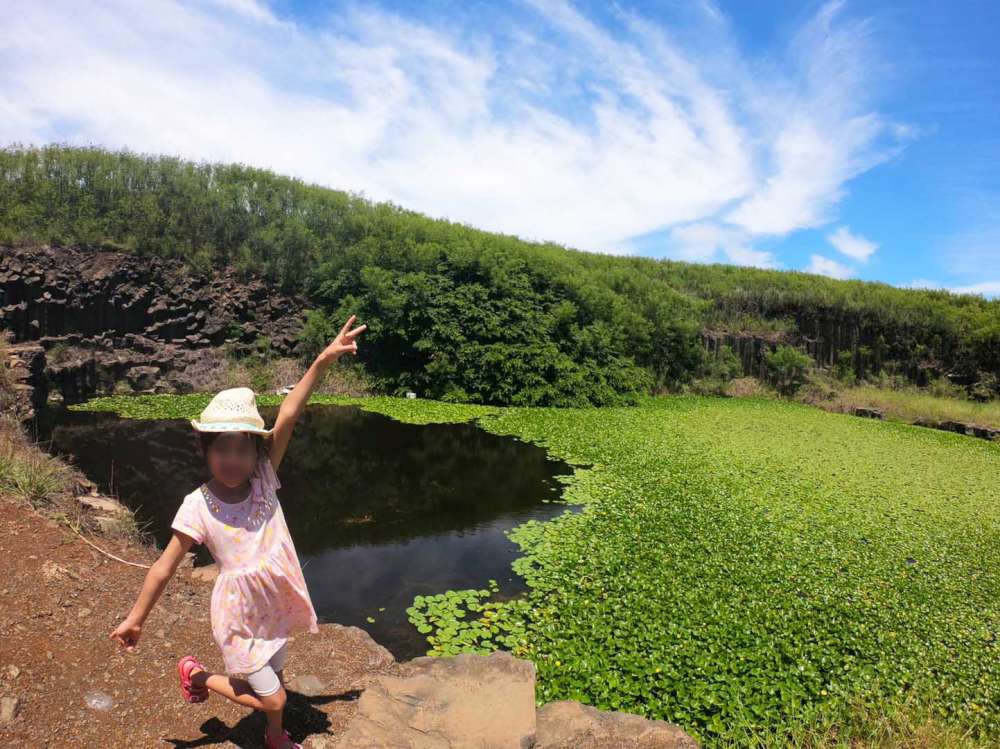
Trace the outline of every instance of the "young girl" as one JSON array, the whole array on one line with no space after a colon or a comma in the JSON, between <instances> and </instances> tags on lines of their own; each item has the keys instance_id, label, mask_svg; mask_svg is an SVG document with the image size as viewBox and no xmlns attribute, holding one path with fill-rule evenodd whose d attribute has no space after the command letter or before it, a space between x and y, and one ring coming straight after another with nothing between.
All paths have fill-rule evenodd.
<instances>
[{"instance_id":1,"label":"young girl","mask_svg":"<svg viewBox=\"0 0 1000 749\"><path fill-rule=\"evenodd\" d=\"M297 421L313 389L331 364L345 353L357 354L357 337L367 325L351 329L353 314L331 344L320 354L281 405L274 427L267 431L257 410L252 389L236 388L219 392L192 425L199 431L211 479L186 496L172 523L173 535L162 555L151 567L131 612L109 636L130 652L134 651L144 622L192 543L205 543L220 567L211 598L212 633L222 652L227 675L211 673L190 654L177 662L181 691L188 702L203 702L211 690L237 703L266 712L265 744L270 749L302 749L282 727L282 715L286 700L282 674L288 636L305 631L318 632L316 616L275 490L281 486L276 474ZM246 675L245 679L233 678L231 674Z\"/></svg>"}]
</instances>

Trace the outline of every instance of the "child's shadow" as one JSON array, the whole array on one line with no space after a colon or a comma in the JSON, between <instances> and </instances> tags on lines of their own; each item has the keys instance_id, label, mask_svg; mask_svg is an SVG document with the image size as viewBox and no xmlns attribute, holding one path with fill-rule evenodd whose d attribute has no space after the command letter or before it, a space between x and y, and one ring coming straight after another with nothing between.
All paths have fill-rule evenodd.
<instances>
[{"instance_id":1,"label":"child's shadow","mask_svg":"<svg viewBox=\"0 0 1000 749\"><path fill-rule=\"evenodd\" d=\"M356 701L360 695L360 691L356 690L330 695L307 696L291 690L286 687L287 700L283 718L284 726L294 740L301 743L309 736L326 734L330 724L328 715L314 705L340 701ZM164 742L180 749L215 745L230 742L243 749L258 749L264 745L263 736L266 725L266 716L261 712L255 710L242 718L231 728L216 717L209 718L200 727L205 736L194 740L186 740L163 738Z\"/></svg>"}]
</instances>

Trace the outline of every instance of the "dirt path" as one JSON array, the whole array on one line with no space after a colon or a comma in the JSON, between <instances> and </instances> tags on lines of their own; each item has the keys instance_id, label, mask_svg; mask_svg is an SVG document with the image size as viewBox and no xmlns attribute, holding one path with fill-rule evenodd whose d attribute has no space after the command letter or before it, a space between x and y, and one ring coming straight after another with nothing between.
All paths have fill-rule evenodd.
<instances>
[{"instance_id":1,"label":"dirt path","mask_svg":"<svg viewBox=\"0 0 1000 749\"><path fill-rule=\"evenodd\" d=\"M191 579L189 569L179 570L146 623L138 649L132 655L121 650L107 635L130 609L146 570L114 562L90 547L68 529L11 500L0 498L0 690L8 714L16 698L15 717L5 724L0 709L0 746L133 748L144 747L262 747L264 716L214 695L207 702L190 706L180 695L175 664L180 655L193 653L211 669L221 668L221 657L210 633L209 608L211 584ZM302 635L291 643L286 675L290 685L286 724L293 737L308 747L332 747L355 710L355 699L371 675L397 668L390 655L359 629L322 624L320 635ZM148 564L156 558L152 551L99 540L100 546L123 558ZM95 710L87 706L86 695L97 690L110 696L115 704L108 710Z\"/></svg>"}]
</instances>

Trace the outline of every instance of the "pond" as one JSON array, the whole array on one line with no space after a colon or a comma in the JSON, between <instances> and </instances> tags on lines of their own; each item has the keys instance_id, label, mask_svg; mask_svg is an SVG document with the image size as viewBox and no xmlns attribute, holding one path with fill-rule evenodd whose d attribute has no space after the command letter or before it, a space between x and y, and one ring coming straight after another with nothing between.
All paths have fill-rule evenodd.
<instances>
[{"instance_id":1,"label":"pond","mask_svg":"<svg viewBox=\"0 0 1000 749\"><path fill-rule=\"evenodd\" d=\"M437 594L449 589L482 588L492 579L500 583L499 597L518 595L525 585L509 566L519 552L504 532L529 519L547 520L572 508L559 501L562 485L556 477L571 474L572 466L549 457L543 448L512 438L490 434L471 423L410 425L353 406L311 405L303 412L280 470L280 497L319 619L363 627L399 659L425 654L427 642L407 620L405 611L417 594ZM68 458L104 491L134 509L162 547L170 537L169 525L183 496L209 477L189 421L124 419L114 414L51 408L38 416L37 436L51 452ZM260 409L267 423L274 423L276 407ZM200 546L196 564L211 562L210 554Z\"/></svg>"}]
</instances>

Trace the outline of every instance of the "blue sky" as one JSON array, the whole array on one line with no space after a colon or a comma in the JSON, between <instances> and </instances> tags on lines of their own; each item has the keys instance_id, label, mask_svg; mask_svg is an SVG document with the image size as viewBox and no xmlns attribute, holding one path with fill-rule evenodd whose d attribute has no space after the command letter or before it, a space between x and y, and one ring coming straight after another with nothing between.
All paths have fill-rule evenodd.
<instances>
[{"instance_id":1,"label":"blue sky","mask_svg":"<svg viewBox=\"0 0 1000 749\"><path fill-rule=\"evenodd\" d=\"M426 1L381 3L256 0L51 2L30 4L0 0L0 142L93 144L214 161L240 161L490 230L596 251L803 270L834 275L1000 296L1000 69L1000 9L992 2L791 2L696 0L620 3L531 0L511 3Z\"/></svg>"}]
</instances>

